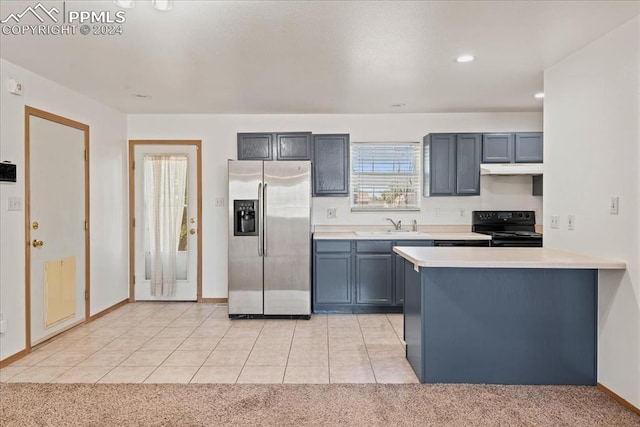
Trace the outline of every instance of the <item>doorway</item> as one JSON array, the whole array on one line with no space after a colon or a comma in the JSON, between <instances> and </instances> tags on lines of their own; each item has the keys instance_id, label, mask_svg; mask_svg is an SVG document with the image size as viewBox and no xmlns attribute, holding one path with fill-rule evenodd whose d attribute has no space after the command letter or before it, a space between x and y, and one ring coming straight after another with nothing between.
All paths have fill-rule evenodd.
<instances>
[{"instance_id":1,"label":"doorway","mask_svg":"<svg viewBox=\"0 0 640 427\"><path fill-rule=\"evenodd\" d=\"M25 106L25 261L26 347L28 351L35 345L89 319L90 312L89 299L90 295L89 164L89 126L48 112Z\"/></svg>"},{"instance_id":2,"label":"doorway","mask_svg":"<svg viewBox=\"0 0 640 427\"><path fill-rule=\"evenodd\" d=\"M130 140L129 147L130 262L130 301L201 301L202 292L201 275L201 175L201 140Z\"/></svg>"}]
</instances>

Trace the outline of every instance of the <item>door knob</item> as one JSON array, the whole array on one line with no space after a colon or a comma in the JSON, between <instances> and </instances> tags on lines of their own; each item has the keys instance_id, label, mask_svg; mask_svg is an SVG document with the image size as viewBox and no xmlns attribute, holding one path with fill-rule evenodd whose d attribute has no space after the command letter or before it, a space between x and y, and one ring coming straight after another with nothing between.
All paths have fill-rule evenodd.
<instances>
[{"instance_id":1,"label":"door knob","mask_svg":"<svg viewBox=\"0 0 640 427\"><path fill-rule=\"evenodd\" d=\"M44 242L41 240L34 239L32 243L32 246L36 248L41 247L44 245Z\"/></svg>"}]
</instances>

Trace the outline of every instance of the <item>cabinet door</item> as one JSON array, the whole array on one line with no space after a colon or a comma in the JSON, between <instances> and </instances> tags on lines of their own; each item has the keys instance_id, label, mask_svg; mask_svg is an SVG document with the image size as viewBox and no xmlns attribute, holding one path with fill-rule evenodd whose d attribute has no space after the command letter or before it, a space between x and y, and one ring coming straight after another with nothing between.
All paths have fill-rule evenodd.
<instances>
[{"instance_id":1,"label":"cabinet door","mask_svg":"<svg viewBox=\"0 0 640 427\"><path fill-rule=\"evenodd\" d=\"M273 145L274 135L270 133L237 133L237 140L238 160L271 160L274 158L273 153Z\"/></svg>"},{"instance_id":2,"label":"cabinet door","mask_svg":"<svg viewBox=\"0 0 640 427\"><path fill-rule=\"evenodd\" d=\"M460 195L480 195L480 171L481 149L481 134L461 134L457 136L456 153L457 163L456 168L456 193Z\"/></svg>"},{"instance_id":3,"label":"cabinet door","mask_svg":"<svg viewBox=\"0 0 640 427\"><path fill-rule=\"evenodd\" d=\"M452 195L455 193L456 169L456 135L452 134L433 134L427 137L428 149L429 179L430 195L436 196L439 195Z\"/></svg>"},{"instance_id":4,"label":"cabinet door","mask_svg":"<svg viewBox=\"0 0 640 427\"><path fill-rule=\"evenodd\" d=\"M314 284L313 288L314 300L314 304L352 304L352 288L351 284L352 270L352 259L350 253L316 253L314 257Z\"/></svg>"},{"instance_id":5,"label":"cabinet door","mask_svg":"<svg viewBox=\"0 0 640 427\"><path fill-rule=\"evenodd\" d=\"M313 135L312 153L313 171L313 196L349 196L349 134L336 134L334 135Z\"/></svg>"},{"instance_id":6,"label":"cabinet door","mask_svg":"<svg viewBox=\"0 0 640 427\"><path fill-rule=\"evenodd\" d=\"M543 132L535 132L533 133L515 133L515 162L524 163L543 163Z\"/></svg>"},{"instance_id":7,"label":"cabinet door","mask_svg":"<svg viewBox=\"0 0 640 427\"><path fill-rule=\"evenodd\" d=\"M394 253L393 255L394 265L394 305L404 305L404 285L405 281L404 258ZM423 241L413 240L407 241L397 241L394 246L428 247L434 246L434 242L430 240Z\"/></svg>"},{"instance_id":8,"label":"cabinet door","mask_svg":"<svg viewBox=\"0 0 640 427\"><path fill-rule=\"evenodd\" d=\"M514 135L510 133L504 134L482 134L482 163L510 163L514 161L513 152L513 140Z\"/></svg>"},{"instance_id":9,"label":"cabinet door","mask_svg":"<svg viewBox=\"0 0 640 427\"><path fill-rule=\"evenodd\" d=\"M392 254L358 254L356 257L356 304L363 304L391 305L393 300L392 285Z\"/></svg>"},{"instance_id":10,"label":"cabinet door","mask_svg":"<svg viewBox=\"0 0 640 427\"><path fill-rule=\"evenodd\" d=\"M276 150L277 160L311 160L311 132L297 132L295 133L280 133L276 134Z\"/></svg>"}]
</instances>

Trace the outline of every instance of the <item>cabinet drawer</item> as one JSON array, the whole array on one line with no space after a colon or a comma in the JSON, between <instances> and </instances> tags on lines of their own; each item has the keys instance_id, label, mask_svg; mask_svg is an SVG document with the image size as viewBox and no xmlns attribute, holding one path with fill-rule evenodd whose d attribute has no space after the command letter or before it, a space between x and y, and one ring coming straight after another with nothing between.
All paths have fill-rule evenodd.
<instances>
[{"instance_id":1,"label":"cabinet drawer","mask_svg":"<svg viewBox=\"0 0 640 427\"><path fill-rule=\"evenodd\" d=\"M325 241L315 241L316 248L316 252L320 253L329 252L351 252L351 241L347 240L327 240Z\"/></svg>"},{"instance_id":2,"label":"cabinet drawer","mask_svg":"<svg viewBox=\"0 0 640 427\"><path fill-rule=\"evenodd\" d=\"M359 253L391 253L392 247L392 241L356 241L356 251Z\"/></svg>"},{"instance_id":3,"label":"cabinet drawer","mask_svg":"<svg viewBox=\"0 0 640 427\"><path fill-rule=\"evenodd\" d=\"M393 246L399 246L418 247L427 247L434 246L434 241L432 240L409 240L405 241L397 241L395 245Z\"/></svg>"}]
</instances>

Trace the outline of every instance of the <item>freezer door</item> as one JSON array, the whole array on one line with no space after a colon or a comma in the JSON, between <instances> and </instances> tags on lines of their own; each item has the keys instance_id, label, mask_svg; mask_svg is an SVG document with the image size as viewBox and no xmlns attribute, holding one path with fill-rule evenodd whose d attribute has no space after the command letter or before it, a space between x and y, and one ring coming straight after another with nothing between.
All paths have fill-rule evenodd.
<instances>
[{"instance_id":1,"label":"freezer door","mask_svg":"<svg viewBox=\"0 0 640 427\"><path fill-rule=\"evenodd\" d=\"M237 161L229 160L228 165L228 264L228 292L229 314L263 314L263 259L261 255L262 221L258 221L258 235L235 235L234 230L234 200L258 200L258 215L259 219L263 209L261 205L263 184L263 161Z\"/></svg>"},{"instance_id":2,"label":"freezer door","mask_svg":"<svg viewBox=\"0 0 640 427\"><path fill-rule=\"evenodd\" d=\"M264 229L265 234L264 245L264 315L309 315L311 310L310 249L311 173L311 166L309 161L285 161L281 162L264 162L264 200L265 206Z\"/></svg>"}]
</instances>

